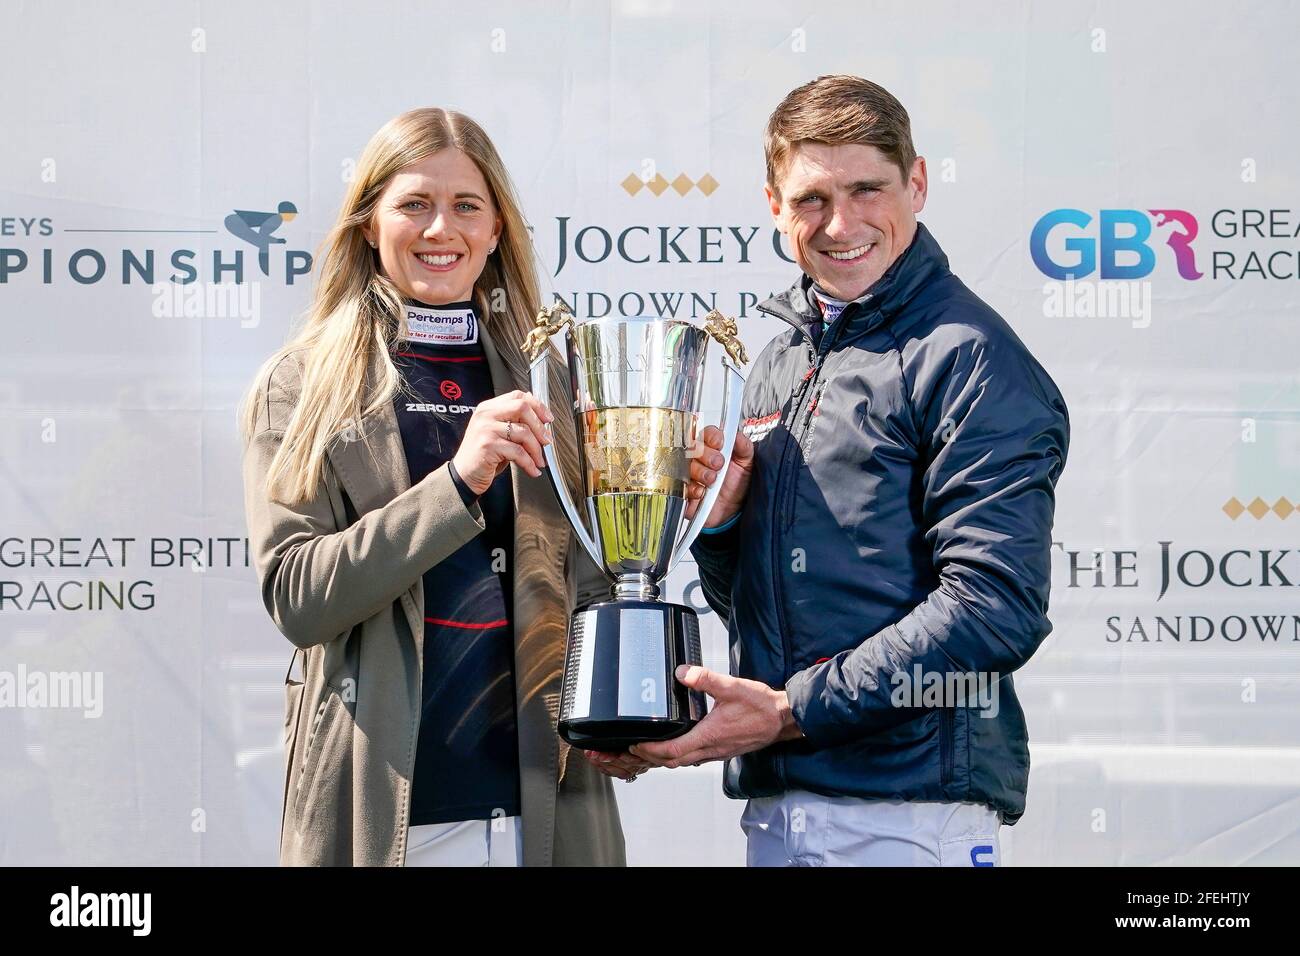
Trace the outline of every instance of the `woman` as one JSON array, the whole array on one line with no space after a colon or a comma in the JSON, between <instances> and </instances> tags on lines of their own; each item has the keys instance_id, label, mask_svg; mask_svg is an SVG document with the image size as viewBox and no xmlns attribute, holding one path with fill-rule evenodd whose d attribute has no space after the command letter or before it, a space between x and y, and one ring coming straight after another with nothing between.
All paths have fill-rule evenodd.
<instances>
[{"instance_id":1,"label":"woman","mask_svg":"<svg viewBox=\"0 0 1300 956\"><path fill-rule=\"evenodd\" d=\"M574 425L567 414L556 418L530 393L522 344L540 304L529 236L505 168L484 130L463 114L422 108L393 118L369 142L321 257L316 295L302 329L262 367L242 409L245 497L251 545L266 607L282 632L305 654L303 682L286 680L286 771L279 860L285 865L406 865L440 863L559 865L624 863L624 843L609 776L635 777L633 764L593 766L555 734L567 621L573 603L606 593L609 584L580 553L544 475L543 444L553 441L566 481L577 487ZM549 378L557 407L568 408L568 382L554 353Z\"/></svg>"}]
</instances>

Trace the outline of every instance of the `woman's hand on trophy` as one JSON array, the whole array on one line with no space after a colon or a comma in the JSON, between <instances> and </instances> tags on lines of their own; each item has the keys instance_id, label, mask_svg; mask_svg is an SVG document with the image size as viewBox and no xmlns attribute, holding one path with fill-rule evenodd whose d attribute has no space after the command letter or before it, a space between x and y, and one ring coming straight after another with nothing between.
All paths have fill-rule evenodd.
<instances>
[{"instance_id":1,"label":"woman's hand on trophy","mask_svg":"<svg viewBox=\"0 0 1300 956\"><path fill-rule=\"evenodd\" d=\"M616 753L599 751L583 750L582 755L602 773L629 782L636 779L639 774L653 765L626 752Z\"/></svg>"},{"instance_id":2,"label":"woman's hand on trophy","mask_svg":"<svg viewBox=\"0 0 1300 956\"><path fill-rule=\"evenodd\" d=\"M737 431L731 458L722 486L705 527L710 528L725 523L742 508L748 489L753 468L754 444L742 431ZM689 461L690 482L687 487L686 518L692 518L708 488L712 486L723 463L722 449L724 436L721 429L715 426L707 426L702 432L699 453Z\"/></svg>"},{"instance_id":3,"label":"woman's hand on trophy","mask_svg":"<svg viewBox=\"0 0 1300 956\"><path fill-rule=\"evenodd\" d=\"M516 464L532 477L539 477L546 466L541 446L552 441L543 427L555 418L541 401L528 391L516 390L480 403L472 414L463 439L453 459L456 471L473 492L478 495L485 493L496 477L512 462Z\"/></svg>"}]
</instances>

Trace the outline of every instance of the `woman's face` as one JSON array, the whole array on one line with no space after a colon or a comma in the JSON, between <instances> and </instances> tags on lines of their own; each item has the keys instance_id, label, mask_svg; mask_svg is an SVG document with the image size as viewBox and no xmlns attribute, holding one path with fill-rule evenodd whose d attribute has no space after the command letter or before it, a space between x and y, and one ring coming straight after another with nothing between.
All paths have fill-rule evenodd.
<instances>
[{"instance_id":1,"label":"woman's face","mask_svg":"<svg viewBox=\"0 0 1300 956\"><path fill-rule=\"evenodd\" d=\"M397 172L381 195L370 223L363 230L369 243L377 243L382 272L407 296L431 305L469 300L488 256L498 243L502 226L485 179L475 163L462 150L449 146Z\"/></svg>"}]
</instances>

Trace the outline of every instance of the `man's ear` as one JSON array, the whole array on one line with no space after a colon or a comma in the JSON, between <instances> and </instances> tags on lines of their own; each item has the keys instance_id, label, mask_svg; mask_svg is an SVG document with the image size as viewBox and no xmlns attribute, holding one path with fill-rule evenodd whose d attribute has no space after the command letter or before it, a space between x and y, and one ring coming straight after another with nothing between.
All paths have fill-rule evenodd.
<instances>
[{"instance_id":1,"label":"man's ear","mask_svg":"<svg viewBox=\"0 0 1300 956\"><path fill-rule=\"evenodd\" d=\"M770 184L764 183L764 191L769 204L769 207L774 223L779 231L783 234L787 232L786 226L784 220L783 208L779 195L775 193Z\"/></svg>"},{"instance_id":2,"label":"man's ear","mask_svg":"<svg viewBox=\"0 0 1300 956\"><path fill-rule=\"evenodd\" d=\"M909 188L912 194L912 210L914 214L922 211L926 201L928 189L928 176L925 161L923 157L918 156L914 161L911 175L909 179Z\"/></svg>"}]
</instances>

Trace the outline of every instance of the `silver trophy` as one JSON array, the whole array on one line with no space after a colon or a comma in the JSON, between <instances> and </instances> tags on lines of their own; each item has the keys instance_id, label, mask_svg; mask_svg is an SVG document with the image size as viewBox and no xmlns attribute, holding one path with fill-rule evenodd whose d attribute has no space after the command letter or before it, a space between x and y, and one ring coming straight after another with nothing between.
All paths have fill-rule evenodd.
<instances>
[{"instance_id":1,"label":"silver trophy","mask_svg":"<svg viewBox=\"0 0 1300 956\"><path fill-rule=\"evenodd\" d=\"M610 599L576 609L570 620L558 731L569 744L587 749L619 752L634 743L671 738L687 731L706 715L705 695L676 683L674 672L678 664L701 664L698 620L694 609L660 600L660 585L698 536L722 486L740 418L745 356L734 321L711 311L703 328L682 320L650 318L602 318L577 323L561 301L542 311L523 349L530 355L532 392L549 408L547 364L549 336L565 327L582 485L582 510L571 500L551 444L543 446L549 477L565 513L584 549L611 580ZM697 431L707 348L711 336L725 346L721 360L725 375L721 419L724 465L683 532L690 460L698 454Z\"/></svg>"}]
</instances>

